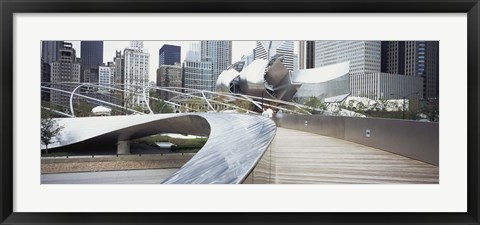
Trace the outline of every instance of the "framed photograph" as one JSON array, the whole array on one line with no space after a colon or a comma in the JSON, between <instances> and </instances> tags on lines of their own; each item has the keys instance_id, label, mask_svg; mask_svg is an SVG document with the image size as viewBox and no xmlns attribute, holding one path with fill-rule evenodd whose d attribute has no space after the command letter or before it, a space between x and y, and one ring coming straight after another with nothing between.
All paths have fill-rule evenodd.
<instances>
[{"instance_id":1,"label":"framed photograph","mask_svg":"<svg viewBox=\"0 0 480 225\"><path fill-rule=\"evenodd\" d=\"M479 224L478 148L479 0L385 1L296 2L292 1L144 1L1 1L1 109L1 224L139 224L372 224Z\"/></svg>"}]
</instances>

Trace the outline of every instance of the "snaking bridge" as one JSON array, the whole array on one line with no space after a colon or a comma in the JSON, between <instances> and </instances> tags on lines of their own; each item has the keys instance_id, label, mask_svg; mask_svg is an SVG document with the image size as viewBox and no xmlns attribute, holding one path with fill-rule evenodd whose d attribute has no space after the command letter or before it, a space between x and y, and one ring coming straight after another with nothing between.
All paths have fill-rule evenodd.
<instances>
[{"instance_id":1,"label":"snaking bridge","mask_svg":"<svg viewBox=\"0 0 480 225\"><path fill-rule=\"evenodd\" d=\"M162 183L214 183L231 184L242 183L253 169L266 151L276 132L276 124L270 119L257 115L218 113L184 113L178 114L134 115L126 116L98 117L68 118L57 119L58 124L65 127L57 138L57 142L51 145L50 149L73 148L79 149L97 145L118 143L118 154L128 154L130 140L160 133L177 133L208 136L208 140L201 150L179 170Z\"/></svg>"},{"instance_id":2,"label":"snaking bridge","mask_svg":"<svg viewBox=\"0 0 480 225\"><path fill-rule=\"evenodd\" d=\"M431 164L378 149L347 141L317 134L279 127L272 143L262 159L245 183L266 184L401 184L405 183L412 184L439 184L439 167Z\"/></svg>"}]
</instances>

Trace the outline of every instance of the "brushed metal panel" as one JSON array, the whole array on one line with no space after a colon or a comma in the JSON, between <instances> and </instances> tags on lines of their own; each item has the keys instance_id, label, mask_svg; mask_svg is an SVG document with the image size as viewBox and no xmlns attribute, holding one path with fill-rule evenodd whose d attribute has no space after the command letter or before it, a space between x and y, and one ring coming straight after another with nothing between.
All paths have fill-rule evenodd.
<instances>
[{"instance_id":1,"label":"brushed metal panel","mask_svg":"<svg viewBox=\"0 0 480 225\"><path fill-rule=\"evenodd\" d=\"M191 114L168 114L98 117L72 118L57 119L58 123L65 127L58 138L58 142L51 147L56 149L67 148L87 148L103 143L115 143L164 132L169 132L209 136L208 141L198 153L175 173L163 182L168 183L185 184L189 183L202 184L208 183L235 184L243 182L264 154L276 134L276 125L272 120L258 115L218 113L193 113Z\"/></svg>"}]
</instances>

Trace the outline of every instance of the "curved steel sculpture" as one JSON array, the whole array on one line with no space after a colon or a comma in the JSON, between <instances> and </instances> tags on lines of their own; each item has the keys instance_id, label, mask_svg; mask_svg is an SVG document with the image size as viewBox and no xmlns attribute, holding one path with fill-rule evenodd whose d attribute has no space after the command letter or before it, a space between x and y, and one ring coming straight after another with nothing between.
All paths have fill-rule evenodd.
<instances>
[{"instance_id":1,"label":"curved steel sculpture","mask_svg":"<svg viewBox=\"0 0 480 225\"><path fill-rule=\"evenodd\" d=\"M317 68L300 70L293 72L289 71L283 63L283 57L277 54L268 61L264 59L257 59L248 65L240 68L234 67L234 64L220 74L216 84L218 90L249 95L267 97L280 100L289 101L296 95L298 90L304 85L319 85L323 87L321 91L306 93L306 95L310 94L319 97L330 97L334 95L345 94L349 93L350 89L349 84L349 62L340 63ZM340 80L343 76L346 79Z\"/></svg>"},{"instance_id":2,"label":"curved steel sculpture","mask_svg":"<svg viewBox=\"0 0 480 225\"><path fill-rule=\"evenodd\" d=\"M72 148L81 149L103 144L127 143L133 139L160 133L175 133L190 134L202 136L209 136L208 140L201 150L189 161L170 177L166 179L163 183L179 183L183 184L192 183L210 183L235 184L243 182L261 158L275 135L277 125L270 119L256 115L220 113L194 113L190 114L164 114L97 117L69 118L55 119L64 128L49 149L55 149Z\"/></svg>"},{"instance_id":3,"label":"curved steel sculpture","mask_svg":"<svg viewBox=\"0 0 480 225\"><path fill-rule=\"evenodd\" d=\"M261 116L240 114L224 114L222 115L210 113L200 115L209 121L211 128L211 132L208 141L198 153L179 170L164 181L165 184L202 183L237 184L243 182L259 161L267 149L274 137L276 132L276 125L272 120Z\"/></svg>"}]
</instances>

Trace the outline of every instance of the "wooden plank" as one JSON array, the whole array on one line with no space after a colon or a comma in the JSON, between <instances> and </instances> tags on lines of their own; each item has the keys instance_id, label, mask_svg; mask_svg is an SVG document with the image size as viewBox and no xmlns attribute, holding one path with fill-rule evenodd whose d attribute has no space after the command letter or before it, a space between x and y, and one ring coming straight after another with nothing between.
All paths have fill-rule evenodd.
<instances>
[{"instance_id":1,"label":"wooden plank","mask_svg":"<svg viewBox=\"0 0 480 225\"><path fill-rule=\"evenodd\" d=\"M342 140L325 136L294 130L282 128L278 128L277 133L270 147L254 170L252 177L253 183L260 184L264 183L287 184L340 184L345 183L349 184L400 183L416 183L439 184L439 167L381 150Z\"/></svg>"}]
</instances>

